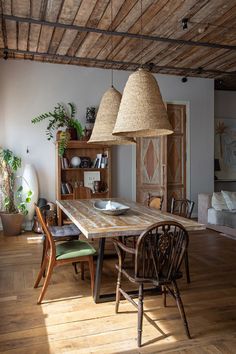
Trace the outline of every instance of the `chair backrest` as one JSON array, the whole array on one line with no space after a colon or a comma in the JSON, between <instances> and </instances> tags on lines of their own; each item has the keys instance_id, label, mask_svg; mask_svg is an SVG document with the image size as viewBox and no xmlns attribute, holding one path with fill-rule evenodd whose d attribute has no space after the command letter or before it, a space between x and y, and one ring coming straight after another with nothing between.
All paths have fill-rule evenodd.
<instances>
[{"instance_id":1,"label":"chair backrest","mask_svg":"<svg viewBox=\"0 0 236 354\"><path fill-rule=\"evenodd\" d=\"M190 219L191 217L195 202L194 204L194 202L187 199L178 199L172 198L171 203L171 213L177 215Z\"/></svg>"},{"instance_id":2,"label":"chair backrest","mask_svg":"<svg viewBox=\"0 0 236 354\"><path fill-rule=\"evenodd\" d=\"M90 199L92 198L91 189L87 187L81 186L77 187L75 187L73 191L73 199Z\"/></svg>"},{"instance_id":3,"label":"chair backrest","mask_svg":"<svg viewBox=\"0 0 236 354\"><path fill-rule=\"evenodd\" d=\"M188 234L184 227L178 223L174 222L160 222L151 226L140 235L137 241L135 259L135 279L145 279L154 283L159 283L160 280L169 281L175 279L181 265L189 239Z\"/></svg>"},{"instance_id":4,"label":"chair backrest","mask_svg":"<svg viewBox=\"0 0 236 354\"><path fill-rule=\"evenodd\" d=\"M153 195L150 193L148 193L148 196L144 203L146 203L144 204L151 208L155 208L159 210L163 209L162 208L163 200L163 196L157 195Z\"/></svg>"},{"instance_id":5,"label":"chair backrest","mask_svg":"<svg viewBox=\"0 0 236 354\"><path fill-rule=\"evenodd\" d=\"M41 225L43 231L46 237L46 249L50 248L53 256L57 255L56 254L55 242L52 235L51 234L47 226L41 210L35 203L35 209L38 220Z\"/></svg>"}]
</instances>

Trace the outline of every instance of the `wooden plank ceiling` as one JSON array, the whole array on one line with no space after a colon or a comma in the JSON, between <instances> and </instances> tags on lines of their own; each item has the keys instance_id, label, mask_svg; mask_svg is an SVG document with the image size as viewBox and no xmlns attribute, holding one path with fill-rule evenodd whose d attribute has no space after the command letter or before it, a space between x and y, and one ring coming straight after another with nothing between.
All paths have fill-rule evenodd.
<instances>
[{"instance_id":1,"label":"wooden plank ceiling","mask_svg":"<svg viewBox=\"0 0 236 354\"><path fill-rule=\"evenodd\" d=\"M0 9L2 17L0 31L0 56L6 59L27 59L46 62L130 70L134 70L141 64L148 65L152 72L188 76L216 78L216 88L236 90L236 0L142 0L142 17L141 13L141 0L113 0L111 14L111 0L2 0ZM188 28L183 30L182 23L183 17L188 19Z\"/></svg>"}]
</instances>

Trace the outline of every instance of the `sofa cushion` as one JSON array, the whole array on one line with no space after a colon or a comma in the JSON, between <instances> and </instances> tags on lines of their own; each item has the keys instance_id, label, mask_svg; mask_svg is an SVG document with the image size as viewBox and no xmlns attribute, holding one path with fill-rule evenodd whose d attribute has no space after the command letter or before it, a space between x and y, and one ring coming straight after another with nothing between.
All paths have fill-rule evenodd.
<instances>
[{"instance_id":1,"label":"sofa cushion","mask_svg":"<svg viewBox=\"0 0 236 354\"><path fill-rule=\"evenodd\" d=\"M212 206L215 210L219 210L219 211L223 210L227 210L228 208L227 204L226 203L225 199L222 193L220 192L214 192L212 196Z\"/></svg>"},{"instance_id":2,"label":"sofa cushion","mask_svg":"<svg viewBox=\"0 0 236 354\"><path fill-rule=\"evenodd\" d=\"M226 203L229 210L233 210L236 209L236 192L225 191L221 191L222 194L224 198Z\"/></svg>"},{"instance_id":3,"label":"sofa cushion","mask_svg":"<svg viewBox=\"0 0 236 354\"><path fill-rule=\"evenodd\" d=\"M226 226L232 228L236 228L236 210L230 211L232 210L223 210L221 211L213 209L215 208L211 208L209 209L208 210L208 223L211 224L223 226Z\"/></svg>"}]
</instances>

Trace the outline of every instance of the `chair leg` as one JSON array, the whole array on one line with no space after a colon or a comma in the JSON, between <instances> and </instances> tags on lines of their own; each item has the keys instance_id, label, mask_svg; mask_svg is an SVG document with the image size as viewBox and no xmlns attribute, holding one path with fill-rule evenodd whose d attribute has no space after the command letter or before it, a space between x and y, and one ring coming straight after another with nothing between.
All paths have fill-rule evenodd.
<instances>
[{"instance_id":1,"label":"chair leg","mask_svg":"<svg viewBox=\"0 0 236 354\"><path fill-rule=\"evenodd\" d=\"M136 238L137 237L133 236L133 248L136 248ZM136 255L132 254L132 263L134 266L135 262L135 256Z\"/></svg>"},{"instance_id":2,"label":"chair leg","mask_svg":"<svg viewBox=\"0 0 236 354\"><path fill-rule=\"evenodd\" d=\"M164 286L162 286L162 290L163 302L163 306L166 307L167 306L166 299L166 287Z\"/></svg>"},{"instance_id":3,"label":"chair leg","mask_svg":"<svg viewBox=\"0 0 236 354\"><path fill-rule=\"evenodd\" d=\"M46 251L46 236L42 236L44 237L43 244L43 249L41 263L41 267L42 267L44 259L44 258Z\"/></svg>"},{"instance_id":4,"label":"chair leg","mask_svg":"<svg viewBox=\"0 0 236 354\"><path fill-rule=\"evenodd\" d=\"M72 264L74 268L75 274L78 274L77 265L76 261L75 263L74 261Z\"/></svg>"},{"instance_id":5,"label":"chair leg","mask_svg":"<svg viewBox=\"0 0 236 354\"><path fill-rule=\"evenodd\" d=\"M190 277L189 266L188 251L186 251L185 254L185 267L186 273L187 283L190 283Z\"/></svg>"},{"instance_id":6,"label":"chair leg","mask_svg":"<svg viewBox=\"0 0 236 354\"><path fill-rule=\"evenodd\" d=\"M45 279L42 289L41 293L38 299L37 304L41 304L42 301L46 291L51 277L55 262L54 260L49 260L49 263Z\"/></svg>"},{"instance_id":7,"label":"chair leg","mask_svg":"<svg viewBox=\"0 0 236 354\"><path fill-rule=\"evenodd\" d=\"M94 281L95 277L94 264L93 256L90 256L89 259L89 267L91 283L91 287L92 297L94 293ZM82 263L81 264L82 266Z\"/></svg>"},{"instance_id":8,"label":"chair leg","mask_svg":"<svg viewBox=\"0 0 236 354\"><path fill-rule=\"evenodd\" d=\"M81 274L81 280L84 280L84 262L80 262Z\"/></svg>"},{"instance_id":9,"label":"chair leg","mask_svg":"<svg viewBox=\"0 0 236 354\"><path fill-rule=\"evenodd\" d=\"M120 270L118 270L117 284L116 287L116 300L115 309L115 313L118 313L119 308L120 296L120 290L119 290L121 286L121 275L122 275Z\"/></svg>"},{"instance_id":10,"label":"chair leg","mask_svg":"<svg viewBox=\"0 0 236 354\"><path fill-rule=\"evenodd\" d=\"M138 334L137 343L138 347L141 347L142 333L143 315L143 284L140 284L139 287L138 308Z\"/></svg>"},{"instance_id":11,"label":"chair leg","mask_svg":"<svg viewBox=\"0 0 236 354\"><path fill-rule=\"evenodd\" d=\"M185 331L188 338L191 339L191 338L190 334L186 317L185 313L184 308L181 297L180 298L180 293L176 282L174 281L172 284L176 301L181 317L184 324Z\"/></svg>"},{"instance_id":12,"label":"chair leg","mask_svg":"<svg viewBox=\"0 0 236 354\"><path fill-rule=\"evenodd\" d=\"M48 260L46 256L44 256L44 259L42 259L41 267L36 280L34 286L34 288L37 288L41 280L45 273L46 268Z\"/></svg>"},{"instance_id":13,"label":"chair leg","mask_svg":"<svg viewBox=\"0 0 236 354\"><path fill-rule=\"evenodd\" d=\"M47 242L45 234L44 236L43 245L43 249L41 263L41 267L42 267L44 259L45 255L46 257L47 249ZM45 278L46 268L45 268L43 273L43 277Z\"/></svg>"}]
</instances>

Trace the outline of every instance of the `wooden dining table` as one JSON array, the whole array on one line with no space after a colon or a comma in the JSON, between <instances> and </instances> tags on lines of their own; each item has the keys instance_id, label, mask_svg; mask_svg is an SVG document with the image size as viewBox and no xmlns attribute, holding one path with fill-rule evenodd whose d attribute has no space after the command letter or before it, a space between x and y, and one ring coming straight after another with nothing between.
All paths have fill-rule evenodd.
<instances>
[{"instance_id":1,"label":"wooden dining table","mask_svg":"<svg viewBox=\"0 0 236 354\"><path fill-rule=\"evenodd\" d=\"M135 236L139 235L147 228L156 222L167 221L174 221L180 223L188 232L202 230L206 229L205 225L192 220L181 217L170 213L147 207L139 203L117 198L106 199L108 200L115 201L125 205L130 208L125 214L113 216L105 214L102 212L94 208L94 203L100 199L72 200L57 200L56 202L58 206L81 231L87 239L99 239L99 249L97 261L94 294L94 300L96 303L100 302L109 301L114 299L114 295L100 294L102 273L103 265L105 242L107 238L112 238L122 236Z\"/></svg>"}]
</instances>

